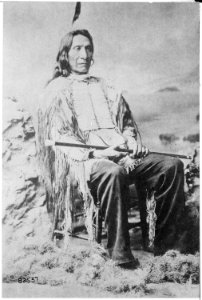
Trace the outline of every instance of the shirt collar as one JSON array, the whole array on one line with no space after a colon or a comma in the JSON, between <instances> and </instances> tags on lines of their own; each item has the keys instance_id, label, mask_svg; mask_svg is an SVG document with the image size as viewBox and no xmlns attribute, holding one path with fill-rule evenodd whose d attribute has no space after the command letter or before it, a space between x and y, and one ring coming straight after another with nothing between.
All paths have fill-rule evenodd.
<instances>
[{"instance_id":1,"label":"shirt collar","mask_svg":"<svg viewBox=\"0 0 202 300\"><path fill-rule=\"evenodd\" d=\"M91 76L88 74L77 74L73 73L75 74L70 74L68 77L68 79L72 80L75 81L73 80L78 81L87 81L89 80Z\"/></svg>"}]
</instances>

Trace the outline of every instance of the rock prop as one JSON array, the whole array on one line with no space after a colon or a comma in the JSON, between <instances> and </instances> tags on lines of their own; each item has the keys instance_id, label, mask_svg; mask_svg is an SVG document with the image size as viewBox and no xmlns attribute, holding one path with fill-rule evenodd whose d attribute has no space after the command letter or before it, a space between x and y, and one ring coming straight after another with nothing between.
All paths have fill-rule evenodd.
<instances>
[{"instance_id":1,"label":"rock prop","mask_svg":"<svg viewBox=\"0 0 202 300\"><path fill-rule=\"evenodd\" d=\"M3 104L4 111L3 126L3 213L3 252L5 264L4 272L9 264L6 258L10 257L15 257L16 253L22 251L23 246L27 240L33 239L37 236L38 241L50 239L49 232L51 225L49 220L45 203L46 199L45 191L39 180L39 174L37 166L35 139L35 133L31 115L20 107L18 101L14 98L5 98Z\"/></svg>"},{"instance_id":2,"label":"rock prop","mask_svg":"<svg viewBox=\"0 0 202 300\"><path fill-rule=\"evenodd\" d=\"M199 181L197 186L196 181L198 177L199 180L199 166L196 162L196 159L198 155L198 151L195 149L193 157L193 159L190 164L187 165L185 169L185 175L186 183L188 187L188 191L190 196L192 195L195 190L199 185Z\"/></svg>"}]
</instances>

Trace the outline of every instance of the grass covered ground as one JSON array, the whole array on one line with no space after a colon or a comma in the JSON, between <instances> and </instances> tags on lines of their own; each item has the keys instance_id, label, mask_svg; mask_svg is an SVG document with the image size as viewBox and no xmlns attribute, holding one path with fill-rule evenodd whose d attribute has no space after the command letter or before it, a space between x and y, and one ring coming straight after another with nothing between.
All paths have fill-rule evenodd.
<instances>
[{"instance_id":1,"label":"grass covered ground","mask_svg":"<svg viewBox=\"0 0 202 300\"><path fill-rule=\"evenodd\" d=\"M106 259L104 249L95 244L84 243L79 245L75 245L74 240L67 249L60 249L50 242L41 243L33 238L29 238L20 249L19 244L15 246L19 253L9 253L4 259L3 283L10 283L11 290L16 288L20 296L29 294L30 289L33 290L33 283L17 283L20 277L28 278L37 277L35 284L35 290L39 290L36 295L44 296L44 291L48 289L48 294L55 287L61 286L58 296L68 289L71 296L78 296L84 289L84 295L99 296L112 297L116 296L129 297L142 297L155 294L155 289L158 294L165 295L169 292L170 296L179 296L179 286L183 297L192 296L195 289L195 296L197 296L196 289L199 283L199 255L183 255L176 251L170 251L161 257L147 257L147 265L140 256L140 268L133 270L126 270L114 265L113 261ZM6 297L7 291L7 285L3 285L3 292ZM41 285L48 287L42 289ZM87 286L90 290L85 290ZM14 292L12 296L16 296ZM24 291L21 286L24 286ZM165 285L167 283L172 285Z\"/></svg>"}]
</instances>

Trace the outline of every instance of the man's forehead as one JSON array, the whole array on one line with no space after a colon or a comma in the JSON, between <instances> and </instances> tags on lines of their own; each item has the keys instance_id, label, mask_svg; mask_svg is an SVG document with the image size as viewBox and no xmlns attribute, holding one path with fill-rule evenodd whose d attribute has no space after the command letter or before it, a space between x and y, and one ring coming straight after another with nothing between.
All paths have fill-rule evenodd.
<instances>
[{"instance_id":1,"label":"man's forehead","mask_svg":"<svg viewBox=\"0 0 202 300\"><path fill-rule=\"evenodd\" d=\"M90 41L86 36L82 35L77 35L73 37L72 45L73 47L75 46L82 45L86 46L87 45L91 45Z\"/></svg>"}]
</instances>

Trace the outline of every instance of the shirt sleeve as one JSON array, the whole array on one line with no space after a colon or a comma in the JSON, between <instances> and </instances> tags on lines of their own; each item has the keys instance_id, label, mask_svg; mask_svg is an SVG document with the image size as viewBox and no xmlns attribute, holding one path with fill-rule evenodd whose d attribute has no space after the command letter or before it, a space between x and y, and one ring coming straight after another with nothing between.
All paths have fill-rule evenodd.
<instances>
[{"instance_id":1,"label":"shirt sleeve","mask_svg":"<svg viewBox=\"0 0 202 300\"><path fill-rule=\"evenodd\" d=\"M117 121L119 129L120 129L124 136L132 138L136 140L137 139L138 129L136 124L133 118L132 113L127 102L125 100L123 96L121 94L118 108Z\"/></svg>"},{"instance_id":2,"label":"shirt sleeve","mask_svg":"<svg viewBox=\"0 0 202 300\"><path fill-rule=\"evenodd\" d=\"M49 131L47 134L47 139L50 139L54 141L65 142L70 143L81 144L85 144L85 141L77 134L75 121L74 123L73 119L73 115L66 102L61 94L55 98L53 102L47 110L45 114L48 122L47 123L49 127ZM90 153L92 149L79 148L66 146L53 146L56 147L65 154L71 159L77 161L84 161L90 159Z\"/></svg>"}]
</instances>

